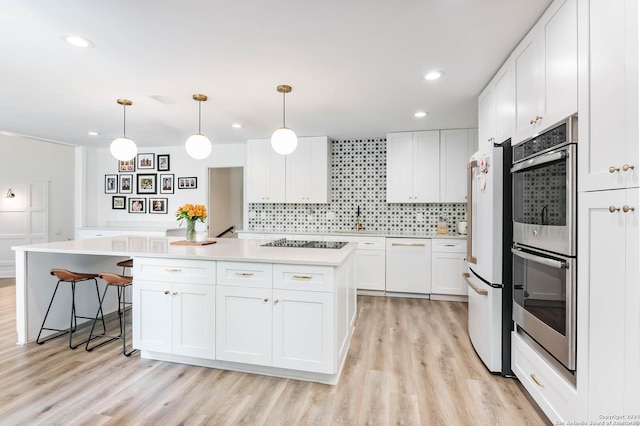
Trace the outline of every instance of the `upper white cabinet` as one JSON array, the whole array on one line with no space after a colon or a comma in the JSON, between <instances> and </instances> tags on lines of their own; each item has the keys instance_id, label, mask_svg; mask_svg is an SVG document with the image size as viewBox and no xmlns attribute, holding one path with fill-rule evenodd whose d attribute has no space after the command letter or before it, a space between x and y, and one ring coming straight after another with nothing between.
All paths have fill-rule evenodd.
<instances>
[{"instance_id":1,"label":"upper white cabinet","mask_svg":"<svg viewBox=\"0 0 640 426\"><path fill-rule=\"evenodd\" d=\"M587 2L589 11L584 16L580 34L581 57L580 72L579 165L579 190L585 191L637 187L639 183L640 161L639 153L638 68L639 55L638 36L638 2L632 0L611 2L591 0Z\"/></svg>"},{"instance_id":2,"label":"upper white cabinet","mask_svg":"<svg viewBox=\"0 0 640 426\"><path fill-rule=\"evenodd\" d=\"M286 157L286 202L291 203L328 203L328 153L329 145L327 137L309 137L307 138L299 138L298 145L295 151Z\"/></svg>"},{"instance_id":3,"label":"upper white cabinet","mask_svg":"<svg viewBox=\"0 0 640 426\"><path fill-rule=\"evenodd\" d=\"M392 133L387 135L387 203L404 203L431 202L439 200L439 131L408 132Z\"/></svg>"},{"instance_id":4,"label":"upper white cabinet","mask_svg":"<svg viewBox=\"0 0 640 426\"><path fill-rule=\"evenodd\" d=\"M328 203L328 159L329 141L327 137L303 137L298 139L298 145L295 151L291 154L284 156L277 153L271 147L270 140L265 139L247 140L247 202L255 203Z\"/></svg>"},{"instance_id":5,"label":"upper white cabinet","mask_svg":"<svg viewBox=\"0 0 640 426\"><path fill-rule=\"evenodd\" d=\"M476 133L474 129L456 129L451 130L387 133L387 203L394 203L465 202L466 188L466 164L475 146Z\"/></svg>"},{"instance_id":6,"label":"upper white cabinet","mask_svg":"<svg viewBox=\"0 0 640 426\"><path fill-rule=\"evenodd\" d=\"M440 185L439 202L453 202L462 203L466 202L467 187L466 180L466 169L469 158L473 152L469 149L474 145L473 141L476 134L475 129L456 129L452 130L440 130L440 177L439 181Z\"/></svg>"},{"instance_id":7,"label":"upper white cabinet","mask_svg":"<svg viewBox=\"0 0 640 426\"><path fill-rule=\"evenodd\" d=\"M501 143L512 137L515 129L515 83L512 62L510 58L501 68L495 76L483 91L479 97L478 103L479 115L479 145L478 149L485 152L489 152L494 143Z\"/></svg>"},{"instance_id":8,"label":"upper white cabinet","mask_svg":"<svg viewBox=\"0 0 640 426\"><path fill-rule=\"evenodd\" d=\"M578 71L577 52L577 7L576 0L555 0L542 17L513 53L512 57L514 70L516 93L516 125L514 143L527 139L536 133L577 112L577 75Z\"/></svg>"},{"instance_id":9,"label":"upper white cabinet","mask_svg":"<svg viewBox=\"0 0 640 426\"><path fill-rule=\"evenodd\" d=\"M246 171L247 181L246 186L247 196L247 201L251 203L281 203L285 202L285 156L276 153L271 147L269 139L247 140L247 160Z\"/></svg>"}]
</instances>

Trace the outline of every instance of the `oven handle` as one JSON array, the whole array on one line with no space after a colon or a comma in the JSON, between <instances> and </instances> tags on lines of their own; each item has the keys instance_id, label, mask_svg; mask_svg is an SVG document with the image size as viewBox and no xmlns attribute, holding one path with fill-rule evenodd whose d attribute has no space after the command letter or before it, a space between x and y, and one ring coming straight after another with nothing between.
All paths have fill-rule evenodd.
<instances>
[{"instance_id":1,"label":"oven handle","mask_svg":"<svg viewBox=\"0 0 640 426\"><path fill-rule=\"evenodd\" d=\"M539 165L553 162L564 159L568 157L568 150L564 149L559 151L545 154L513 165L511 169L511 173L517 172L523 169L534 167Z\"/></svg>"},{"instance_id":2,"label":"oven handle","mask_svg":"<svg viewBox=\"0 0 640 426\"><path fill-rule=\"evenodd\" d=\"M466 282L468 286L472 288L477 294L484 296L488 295L488 291L484 289L481 289L476 286L471 282L469 273L463 273L462 276Z\"/></svg>"},{"instance_id":3,"label":"oven handle","mask_svg":"<svg viewBox=\"0 0 640 426\"><path fill-rule=\"evenodd\" d=\"M528 260L558 269L568 269L568 264L567 262L551 259L544 257L539 256L525 252L520 249L516 248L511 248L511 252L515 255L524 259Z\"/></svg>"}]
</instances>

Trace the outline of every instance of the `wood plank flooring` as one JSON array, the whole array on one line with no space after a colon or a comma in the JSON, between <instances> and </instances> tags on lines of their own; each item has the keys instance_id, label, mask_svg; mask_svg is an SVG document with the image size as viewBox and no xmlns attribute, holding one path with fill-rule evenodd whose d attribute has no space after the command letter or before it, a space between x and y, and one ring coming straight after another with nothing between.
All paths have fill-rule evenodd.
<instances>
[{"instance_id":1,"label":"wood plank flooring","mask_svg":"<svg viewBox=\"0 0 640 426\"><path fill-rule=\"evenodd\" d=\"M202 425L307 425L392 425L549 425L548 420L531 400L517 380L490 375L474 352L467 335L467 308L466 303L358 296L359 316L345 367L338 385L334 386L141 359L136 352L130 359L121 355L118 341L88 353L82 349L70 350L64 338L37 345L16 346L15 325L15 286L0 285L0 425L50 424L73 425Z\"/></svg>"}]
</instances>

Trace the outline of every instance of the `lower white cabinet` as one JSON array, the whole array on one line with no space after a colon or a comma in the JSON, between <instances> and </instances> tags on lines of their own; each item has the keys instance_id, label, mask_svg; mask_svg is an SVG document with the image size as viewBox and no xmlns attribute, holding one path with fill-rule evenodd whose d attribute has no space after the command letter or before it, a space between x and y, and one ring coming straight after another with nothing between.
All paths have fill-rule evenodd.
<instances>
[{"instance_id":1,"label":"lower white cabinet","mask_svg":"<svg viewBox=\"0 0 640 426\"><path fill-rule=\"evenodd\" d=\"M325 235L323 240L330 241L337 241L354 242L358 243L358 247L356 251L356 260L355 264L356 272L356 288L359 290L364 290L385 291L385 237L378 237L331 235Z\"/></svg>"},{"instance_id":2,"label":"lower white cabinet","mask_svg":"<svg viewBox=\"0 0 640 426\"><path fill-rule=\"evenodd\" d=\"M431 239L400 238L386 238L386 292L397 292L423 294L430 294L432 290L431 281Z\"/></svg>"},{"instance_id":3,"label":"lower white cabinet","mask_svg":"<svg viewBox=\"0 0 640 426\"><path fill-rule=\"evenodd\" d=\"M215 300L215 286L206 284L194 284L175 282L147 281L136 277L133 287L133 322L133 344L136 349L208 359L215 359L215 320L214 316Z\"/></svg>"},{"instance_id":4,"label":"lower white cabinet","mask_svg":"<svg viewBox=\"0 0 640 426\"><path fill-rule=\"evenodd\" d=\"M467 286L462 276L468 269L465 259L466 249L466 240L458 239L434 239L432 243L432 294L455 295L467 296Z\"/></svg>"}]
</instances>

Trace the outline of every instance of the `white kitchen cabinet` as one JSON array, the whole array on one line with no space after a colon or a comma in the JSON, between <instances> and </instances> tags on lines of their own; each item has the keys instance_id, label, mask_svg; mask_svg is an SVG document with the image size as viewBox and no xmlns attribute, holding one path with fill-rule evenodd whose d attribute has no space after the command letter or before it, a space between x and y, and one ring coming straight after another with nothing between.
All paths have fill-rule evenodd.
<instances>
[{"instance_id":1,"label":"white kitchen cabinet","mask_svg":"<svg viewBox=\"0 0 640 426\"><path fill-rule=\"evenodd\" d=\"M180 261L157 258L134 258L133 311L133 346L139 350L209 359L215 359L215 262L184 260Z\"/></svg>"},{"instance_id":2,"label":"white kitchen cabinet","mask_svg":"<svg viewBox=\"0 0 640 426\"><path fill-rule=\"evenodd\" d=\"M473 152L469 152L470 141L475 133L472 129L456 129L452 130L440 130L440 173L439 182L440 186L439 197L439 202L449 202L462 203L466 202L467 191L466 174L467 165L469 158Z\"/></svg>"},{"instance_id":3,"label":"white kitchen cabinet","mask_svg":"<svg viewBox=\"0 0 640 426\"><path fill-rule=\"evenodd\" d=\"M502 143L513 136L515 125L515 85L513 69L513 64L510 57L486 87L478 98L479 122L479 145L478 150L489 152L494 143Z\"/></svg>"},{"instance_id":4,"label":"white kitchen cabinet","mask_svg":"<svg viewBox=\"0 0 640 426\"><path fill-rule=\"evenodd\" d=\"M356 286L358 290L362 290L385 291L385 237L380 237L327 235L323 238L328 241L337 241L354 242L358 243L358 247L356 251L355 268Z\"/></svg>"},{"instance_id":5,"label":"white kitchen cabinet","mask_svg":"<svg viewBox=\"0 0 640 426\"><path fill-rule=\"evenodd\" d=\"M327 137L308 137L299 139L296 150L287 156L286 161L286 203L327 203L329 198L328 172L329 166L328 156L329 152L329 142Z\"/></svg>"},{"instance_id":6,"label":"white kitchen cabinet","mask_svg":"<svg viewBox=\"0 0 640 426\"><path fill-rule=\"evenodd\" d=\"M637 187L639 183L640 164L639 147L639 116L638 107L639 99L638 84L639 74L638 65L639 57L638 34L638 1L628 0L611 2L604 0L591 0L586 2L588 6L581 26L580 41L582 62L580 68L580 100L578 174L579 191L585 191Z\"/></svg>"},{"instance_id":7,"label":"white kitchen cabinet","mask_svg":"<svg viewBox=\"0 0 640 426\"><path fill-rule=\"evenodd\" d=\"M458 239L434 239L432 242L432 294L467 296L467 286L462 276L463 273L467 272L467 263L465 259L466 249L466 240Z\"/></svg>"},{"instance_id":8,"label":"white kitchen cabinet","mask_svg":"<svg viewBox=\"0 0 640 426\"><path fill-rule=\"evenodd\" d=\"M589 419L598 420L598 415L617 414L637 415L640 407L640 259L639 243L640 239L639 215L640 188L621 190L585 192L579 194L580 213L578 219L579 232L578 251L579 255L578 270L580 297L586 297L588 301L578 305L578 340L588 342L588 373ZM581 313L581 306L587 307L588 313Z\"/></svg>"},{"instance_id":9,"label":"white kitchen cabinet","mask_svg":"<svg viewBox=\"0 0 640 426\"><path fill-rule=\"evenodd\" d=\"M516 90L515 133L514 144L524 140L577 112L577 75L578 71L577 52L577 0L557 0L552 3L536 25L516 48L512 54Z\"/></svg>"},{"instance_id":10,"label":"white kitchen cabinet","mask_svg":"<svg viewBox=\"0 0 640 426\"><path fill-rule=\"evenodd\" d=\"M285 170L285 162L286 156L280 155L273 150L269 139L256 139L247 141L246 187L246 200L250 203L282 203L286 201L285 192L286 187Z\"/></svg>"},{"instance_id":11,"label":"white kitchen cabinet","mask_svg":"<svg viewBox=\"0 0 640 426\"><path fill-rule=\"evenodd\" d=\"M328 169L329 138L325 137L300 137L298 141L298 146L294 152L285 156L278 154L272 149L269 139L247 140L247 202L252 203L327 203L329 190Z\"/></svg>"},{"instance_id":12,"label":"white kitchen cabinet","mask_svg":"<svg viewBox=\"0 0 640 426\"><path fill-rule=\"evenodd\" d=\"M393 292L412 293L419 294L431 294L431 239L397 238L386 238L386 292Z\"/></svg>"},{"instance_id":13,"label":"white kitchen cabinet","mask_svg":"<svg viewBox=\"0 0 640 426\"><path fill-rule=\"evenodd\" d=\"M439 131L434 131L387 133L387 203L414 203L437 202L440 196L439 192L440 166L439 162L440 152Z\"/></svg>"}]
</instances>

